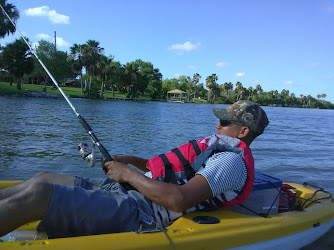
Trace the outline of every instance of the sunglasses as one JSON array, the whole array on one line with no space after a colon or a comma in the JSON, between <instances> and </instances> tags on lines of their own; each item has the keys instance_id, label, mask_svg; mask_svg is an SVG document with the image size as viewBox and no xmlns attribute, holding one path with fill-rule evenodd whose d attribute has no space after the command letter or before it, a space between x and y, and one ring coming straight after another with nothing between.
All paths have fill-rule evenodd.
<instances>
[{"instance_id":1,"label":"sunglasses","mask_svg":"<svg viewBox=\"0 0 334 250\"><path fill-rule=\"evenodd\" d=\"M227 120L220 120L220 124L223 128L224 127L228 126L233 123L234 124L243 125L241 123Z\"/></svg>"},{"instance_id":2,"label":"sunglasses","mask_svg":"<svg viewBox=\"0 0 334 250\"><path fill-rule=\"evenodd\" d=\"M229 126L231 123L232 125L232 122L228 120L220 120L220 124L222 127Z\"/></svg>"}]
</instances>

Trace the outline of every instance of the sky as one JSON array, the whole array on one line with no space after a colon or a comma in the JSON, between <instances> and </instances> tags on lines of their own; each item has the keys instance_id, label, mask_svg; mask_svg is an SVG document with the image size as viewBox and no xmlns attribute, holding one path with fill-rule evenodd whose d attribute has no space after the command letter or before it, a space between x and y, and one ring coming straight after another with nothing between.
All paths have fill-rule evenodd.
<instances>
[{"instance_id":1,"label":"sky","mask_svg":"<svg viewBox=\"0 0 334 250\"><path fill-rule=\"evenodd\" d=\"M57 35L57 48L67 52L74 43L83 44L90 39L99 41L107 56L111 55L123 64L139 59L151 62L162 74L164 79L177 77L181 75L192 76L198 72L202 77L200 83L205 83L205 78L212 74L218 74L218 85L229 81L234 84L239 81L247 88L260 84L264 91L287 89L298 97L302 94L315 97L319 94L326 94L326 100L334 103L334 0L305 0L301 1L282 0L278 1L268 0L239 1L215 0L106 0L89 1L85 0L7 0L20 10L20 18L17 23L18 29L35 44L42 39L53 42L55 30ZM0 39L2 46L19 38L19 33Z\"/></svg>"}]
</instances>

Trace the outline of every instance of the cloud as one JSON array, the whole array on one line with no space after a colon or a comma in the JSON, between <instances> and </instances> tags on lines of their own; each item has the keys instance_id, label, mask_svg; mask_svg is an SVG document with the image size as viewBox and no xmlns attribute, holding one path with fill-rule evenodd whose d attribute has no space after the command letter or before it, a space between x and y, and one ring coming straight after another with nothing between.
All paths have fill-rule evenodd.
<instances>
[{"instance_id":1,"label":"cloud","mask_svg":"<svg viewBox=\"0 0 334 250\"><path fill-rule=\"evenodd\" d=\"M71 45L70 43L66 41L61 37L58 37L57 35L56 39L57 47L70 47ZM45 40L50 42L54 42L54 38L47 34L46 34L40 33L42 34L37 34L36 37L41 40Z\"/></svg>"},{"instance_id":2,"label":"cloud","mask_svg":"<svg viewBox=\"0 0 334 250\"><path fill-rule=\"evenodd\" d=\"M289 80L290 81L286 81L282 84L288 86L296 85L297 84L293 81Z\"/></svg>"},{"instance_id":3,"label":"cloud","mask_svg":"<svg viewBox=\"0 0 334 250\"><path fill-rule=\"evenodd\" d=\"M42 34L38 34L35 36L39 39L46 40L51 40L51 36L50 36L46 34L40 33Z\"/></svg>"},{"instance_id":4,"label":"cloud","mask_svg":"<svg viewBox=\"0 0 334 250\"><path fill-rule=\"evenodd\" d=\"M243 72L239 72L241 73L238 73L234 76L239 77L243 77L247 74Z\"/></svg>"},{"instance_id":5,"label":"cloud","mask_svg":"<svg viewBox=\"0 0 334 250\"><path fill-rule=\"evenodd\" d=\"M52 10L48 7L50 6L40 6L42 7L30 8L24 11L24 14L28 16L46 16L52 23L56 23L69 24L70 22L70 17L62 14L57 13L55 10Z\"/></svg>"},{"instance_id":6,"label":"cloud","mask_svg":"<svg viewBox=\"0 0 334 250\"><path fill-rule=\"evenodd\" d=\"M194 44L188 41L182 44L173 44L167 48L170 50L177 51L175 52L179 55L181 55L185 52L194 51L192 50L197 50L200 46L201 45L200 43Z\"/></svg>"},{"instance_id":7,"label":"cloud","mask_svg":"<svg viewBox=\"0 0 334 250\"><path fill-rule=\"evenodd\" d=\"M219 67L225 67L230 65L230 63L224 62L220 62L216 63L216 66Z\"/></svg>"},{"instance_id":8,"label":"cloud","mask_svg":"<svg viewBox=\"0 0 334 250\"><path fill-rule=\"evenodd\" d=\"M61 37L56 37L56 40L57 46L62 47L70 47L71 45L70 43L66 41Z\"/></svg>"},{"instance_id":9,"label":"cloud","mask_svg":"<svg viewBox=\"0 0 334 250\"><path fill-rule=\"evenodd\" d=\"M194 71L197 70L197 67L193 65L189 65L188 68L189 69Z\"/></svg>"},{"instance_id":10,"label":"cloud","mask_svg":"<svg viewBox=\"0 0 334 250\"><path fill-rule=\"evenodd\" d=\"M175 73L177 74L173 75L176 77L174 78L179 78L182 74Z\"/></svg>"}]
</instances>

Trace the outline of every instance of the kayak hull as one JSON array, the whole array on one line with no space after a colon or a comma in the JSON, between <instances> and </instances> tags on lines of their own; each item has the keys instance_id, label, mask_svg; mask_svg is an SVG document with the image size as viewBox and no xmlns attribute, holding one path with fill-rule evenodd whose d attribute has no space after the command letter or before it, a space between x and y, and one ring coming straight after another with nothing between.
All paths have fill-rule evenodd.
<instances>
[{"instance_id":1,"label":"kayak hull","mask_svg":"<svg viewBox=\"0 0 334 250\"><path fill-rule=\"evenodd\" d=\"M178 249L225 249L229 248L242 249L298 249L310 244L319 238L331 229L334 224L334 203L333 199L323 199L318 203L314 203L302 211L291 211L277 214L266 218L258 216L253 216L240 214L227 209L211 212L194 212L184 215L167 228L165 232L145 233L137 234L132 232L76 237L24 242L23 241L13 242L4 242L0 243L0 249L17 249L20 245L30 249L40 249L44 247L51 249L141 249L171 249L171 245ZM297 189L297 196L302 200L311 198L315 191L313 188L307 187L297 184L289 184ZM197 224L192 219L197 216L210 216L218 219L220 223L214 224ZM19 230L35 230L38 222L33 222L20 227ZM0 181L0 189L17 183L9 181ZM318 191L314 196L313 200L327 197L328 195Z\"/></svg>"}]
</instances>

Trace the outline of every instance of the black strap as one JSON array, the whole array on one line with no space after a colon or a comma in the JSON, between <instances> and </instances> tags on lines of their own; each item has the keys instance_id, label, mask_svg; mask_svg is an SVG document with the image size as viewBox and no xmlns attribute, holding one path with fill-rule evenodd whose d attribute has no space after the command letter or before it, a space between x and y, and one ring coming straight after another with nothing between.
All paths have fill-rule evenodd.
<instances>
[{"instance_id":1,"label":"black strap","mask_svg":"<svg viewBox=\"0 0 334 250\"><path fill-rule=\"evenodd\" d=\"M172 169L171 164L165 154L160 154L159 156L162 160L165 167L165 182L170 183L177 184L176 178Z\"/></svg>"},{"instance_id":2,"label":"black strap","mask_svg":"<svg viewBox=\"0 0 334 250\"><path fill-rule=\"evenodd\" d=\"M228 200L227 199L225 195L223 194L225 193L222 193L220 194L224 202Z\"/></svg>"},{"instance_id":3,"label":"black strap","mask_svg":"<svg viewBox=\"0 0 334 250\"><path fill-rule=\"evenodd\" d=\"M182 154L178 148L174 148L173 150L172 148L172 152L174 152L177 156L181 162L181 163L184 168L184 172L185 170L186 177L188 181L195 176L196 172L194 170L191 166L189 162Z\"/></svg>"},{"instance_id":4,"label":"black strap","mask_svg":"<svg viewBox=\"0 0 334 250\"><path fill-rule=\"evenodd\" d=\"M215 204L216 205L220 208L224 207L222 202L216 197L213 197L212 199Z\"/></svg>"},{"instance_id":5,"label":"black strap","mask_svg":"<svg viewBox=\"0 0 334 250\"><path fill-rule=\"evenodd\" d=\"M188 142L191 143L197 155L198 156L201 152L201 151L198 145L196 140L193 140Z\"/></svg>"},{"instance_id":6,"label":"black strap","mask_svg":"<svg viewBox=\"0 0 334 250\"><path fill-rule=\"evenodd\" d=\"M213 211L214 210L212 206L209 202L205 201L204 201L199 204L205 207L200 211Z\"/></svg>"},{"instance_id":7,"label":"black strap","mask_svg":"<svg viewBox=\"0 0 334 250\"><path fill-rule=\"evenodd\" d=\"M239 195L243 192L238 190L234 190L232 191Z\"/></svg>"}]
</instances>

